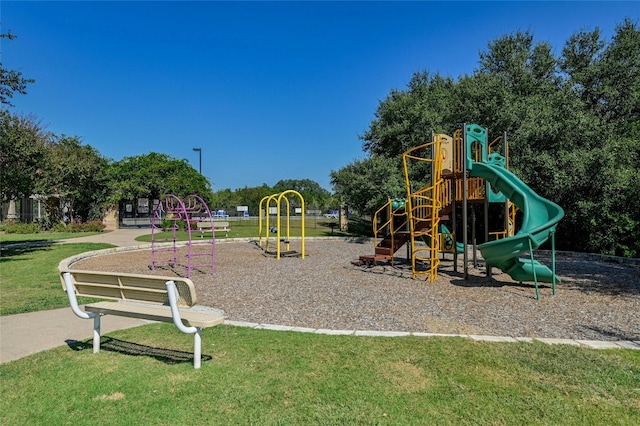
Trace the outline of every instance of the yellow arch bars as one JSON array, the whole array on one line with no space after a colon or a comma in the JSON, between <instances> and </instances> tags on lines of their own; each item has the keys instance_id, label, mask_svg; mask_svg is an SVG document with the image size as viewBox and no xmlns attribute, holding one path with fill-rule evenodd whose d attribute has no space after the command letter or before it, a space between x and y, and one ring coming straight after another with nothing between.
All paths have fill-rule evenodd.
<instances>
[{"instance_id":1,"label":"yellow arch bars","mask_svg":"<svg viewBox=\"0 0 640 426\"><path fill-rule=\"evenodd\" d=\"M287 190L280 193L273 194L265 197L260 201L259 210L259 244L262 248L263 211L266 217L265 236L265 243L264 250L268 252L269 246L269 220L270 216L269 211L272 201L276 201L276 239L277 243L276 254L277 259L281 258L281 203L283 199L286 203L286 250L290 250L290 204L287 195L291 194L295 195L299 198L301 206L301 258L305 259L305 205L304 200L301 194L294 190ZM263 204L266 200L266 209L263 210Z\"/></svg>"}]
</instances>

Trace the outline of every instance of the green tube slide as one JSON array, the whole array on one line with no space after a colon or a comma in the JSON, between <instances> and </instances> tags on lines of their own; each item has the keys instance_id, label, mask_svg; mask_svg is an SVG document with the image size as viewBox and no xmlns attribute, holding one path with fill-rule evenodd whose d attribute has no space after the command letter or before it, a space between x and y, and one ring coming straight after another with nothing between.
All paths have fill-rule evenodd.
<instances>
[{"instance_id":1,"label":"green tube slide","mask_svg":"<svg viewBox=\"0 0 640 426\"><path fill-rule=\"evenodd\" d=\"M558 222L564 217L564 210L555 203L540 196L511 172L501 167L486 163L472 162L470 172L471 176L480 177L484 179L513 202L523 213L523 220L521 229L516 235L482 244L477 246L488 265L497 267L511 276L515 280L522 282L529 281L553 282L554 274L548 267L530 258L518 258L523 253L537 248L546 241L555 230ZM560 282L556 274L555 281Z\"/></svg>"}]
</instances>

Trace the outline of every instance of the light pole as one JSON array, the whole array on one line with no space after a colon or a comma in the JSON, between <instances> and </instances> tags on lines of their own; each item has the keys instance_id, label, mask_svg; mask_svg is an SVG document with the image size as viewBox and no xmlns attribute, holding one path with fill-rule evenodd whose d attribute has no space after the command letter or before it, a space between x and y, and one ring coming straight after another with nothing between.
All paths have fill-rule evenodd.
<instances>
[{"instance_id":1,"label":"light pole","mask_svg":"<svg viewBox=\"0 0 640 426\"><path fill-rule=\"evenodd\" d=\"M193 148L193 151L195 151L199 153L199 173L202 174L202 149L200 148Z\"/></svg>"}]
</instances>

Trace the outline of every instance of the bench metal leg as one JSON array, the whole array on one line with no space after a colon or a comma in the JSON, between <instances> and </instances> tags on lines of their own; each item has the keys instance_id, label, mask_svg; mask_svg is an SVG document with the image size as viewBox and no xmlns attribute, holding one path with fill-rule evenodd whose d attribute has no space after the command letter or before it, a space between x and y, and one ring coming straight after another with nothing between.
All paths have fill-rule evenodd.
<instances>
[{"instance_id":1,"label":"bench metal leg","mask_svg":"<svg viewBox=\"0 0 640 426\"><path fill-rule=\"evenodd\" d=\"M93 353L97 353L100 351L101 335L101 329L100 331L101 323L101 315L96 315L94 318L93 341Z\"/></svg>"},{"instance_id":2,"label":"bench metal leg","mask_svg":"<svg viewBox=\"0 0 640 426\"><path fill-rule=\"evenodd\" d=\"M197 327L197 331L194 334L194 369L199 369L201 365L201 328Z\"/></svg>"}]
</instances>

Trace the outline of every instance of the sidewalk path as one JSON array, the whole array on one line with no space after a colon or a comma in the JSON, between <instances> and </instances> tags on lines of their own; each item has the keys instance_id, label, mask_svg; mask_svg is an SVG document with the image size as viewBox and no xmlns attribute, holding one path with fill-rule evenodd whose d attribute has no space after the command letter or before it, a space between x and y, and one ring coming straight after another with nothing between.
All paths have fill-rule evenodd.
<instances>
[{"instance_id":1,"label":"sidewalk path","mask_svg":"<svg viewBox=\"0 0 640 426\"><path fill-rule=\"evenodd\" d=\"M138 236L151 234L151 228L131 228L129 229L120 229L90 236L84 237L73 238L61 241L61 243L106 243L124 247L148 244L149 243L140 242L135 240Z\"/></svg>"},{"instance_id":2,"label":"sidewalk path","mask_svg":"<svg viewBox=\"0 0 640 426\"><path fill-rule=\"evenodd\" d=\"M0 316L0 363L8 362L42 351L61 346L70 341L80 341L93 338L93 320L86 320L76 317L69 307L59 309L4 316ZM149 321L114 316L110 316L101 321L101 335L117 330L148 324Z\"/></svg>"}]
</instances>

